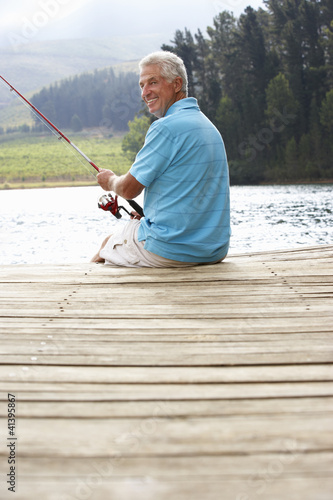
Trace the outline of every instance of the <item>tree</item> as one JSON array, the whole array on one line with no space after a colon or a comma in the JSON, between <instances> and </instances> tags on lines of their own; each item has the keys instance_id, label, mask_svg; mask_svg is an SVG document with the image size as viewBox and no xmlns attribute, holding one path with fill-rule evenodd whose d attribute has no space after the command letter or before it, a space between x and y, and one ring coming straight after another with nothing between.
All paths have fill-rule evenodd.
<instances>
[{"instance_id":1,"label":"tree","mask_svg":"<svg viewBox=\"0 0 333 500\"><path fill-rule=\"evenodd\" d=\"M221 72L225 73L228 61L234 50L234 44L237 25L236 24L236 18L230 12L224 11L216 16L213 20L213 27L207 27L207 32L210 38L211 51L215 61Z\"/></svg>"},{"instance_id":2,"label":"tree","mask_svg":"<svg viewBox=\"0 0 333 500\"><path fill-rule=\"evenodd\" d=\"M230 97L226 96L221 99L218 107L216 115L216 124L222 135L226 147L227 153L230 158L236 158L238 155L238 146L240 141L239 132L241 129L241 118L239 113L237 109L234 105Z\"/></svg>"},{"instance_id":3,"label":"tree","mask_svg":"<svg viewBox=\"0 0 333 500\"><path fill-rule=\"evenodd\" d=\"M76 114L74 114L71 119L70 125L72 130L75 132L79 132L81 131L83 127L82 128L82 123L78 115Z\"/></svg>"},{"instance_id":4,"label":"tree","mask_svg":"<svg viewBox=\"0 0 333 500\"><path fill-rule=\"evenodd\" d=\"M210 57L214 64L214 70L210 72L214 75L211 83L214 87L216 93L212 97L215 103L220 101L222 95L228 95L237 106L237 91L242 81L241 69L237 62L238 55L235 45L235 37L237 29L236 19L230 12L224 11L216 16L213 21L213 27L207 27L207 32L210 38L209 45L211 49L211 53Z\"/></svg>"},{"instance_id":5,"label":"tree","mask_svg":"<svg viewBox=\"0 0 333 500\"><path fill-rule=\"evenodd\" d=\"M270 123L271 128L274 133L279 134L280 139L283 138L288 138L295 125L297 118L297 114L299 109L299 105L293 94L287 79L281 72L276 77L271 80L266 90L266 105L265 114Z\"/></svg>"},{"instance_id":6,"label":"tree","mask_svg":"<svg viewBox=\"0 0 333 500\"><path fill-rule=\"evenodd\" d=\"M285 160L285 165L286 169L285 174L287 180L295 180L299 177L298 172L298 165L299 167L298 158L298 150L296 142L294 136L286 143Z\"/></svg>"},{"instance_id":7,"label":"tree","mask_svg":"<svg viewBox=\"0 0 333 500\"><path fill-rule=\"evenodd\" d=\"M266 159L267 174L269 178L274 171L274 178L279 176L278 171L283 171L285 164L286 145L294 136L295 124L297 124L298 112L299 106L294 97L288 81L284 74L280 73L268 83L266 91L266 106L265 113L267 124L272 134L272 139L270 143L270 150ZM290 152L290 145L288 150Z\"/></svg>"},{"instance_id":8,"label":"tree","mask_svg":"<svg viewBox=\"0 0 333 500\"><path fill-rule=\"evenodd\" d=\"M145 116L140 117L136 116L133 121L128 123L129 131L124 138L122 142L122 150L133 163L138 152L143 146L146 134L151 122L149 118Z\"/></svg>"},{"instance_id":9,"label":"tree","mask_svg":"<svg viewBox=\"0 0 333 500\"><path fill-rule=\"evenodd\" d=\"M196 46L196 56L194 64L195 86L195 92L198 98L201 110L211 119L214 120L216 113L216 103L221 99L221 85L217 66L211 52L209 40L205 39L202 32L200 30L195 34Z\"/></svg>"},{"instance_id":10,"label":"tree","mask_svg":"<svg viewBox=\"0 0 333 500\"><path fill-rule=\"evenodd\" d=\"M263 112L265 81L265 73L264 69L265 63L265 50L262 32L258 24L255 12L251 7L247 7L244 14L240 16L237 33L235 37L237 53L237 62L242 73L241 83L237 89L239 105L243 111L243 121L244 135L251 133L256 132L261 125L263 117Z\"/></svg>"},{"instance_id":11,"label":"tree","mask_svg":"<svg viewBox=\"0 0 333 500\"><path fill-rule=\"evenodd\" d=\"M309 123L312 99L315 98L317 105L319 105L328 89L328 70L327 61L330 57L325 32L332 19L332 8L327 5L332 4L331 0L268 0L267 4L271 13L275 32L275 37L279 40L278 44L280 56L283 63L283 70L288 76L292 91L300 106L299 111L298 138L309 131Z\"/></svg>"},{"instance_id":12,"label":"tree","mask_svg":"<svg viewBox=\"0 0 333 500\"><path fill-rule=\"evenodd\" d=\"M333 175L332 161L333 151L333 89L327 93L325 98L322 103L320 111L320 122L324 130L324 138L323 142L324 148L324 155L323 168L327 171L327 175Z\"/></svg>"},{"instance_id":13,"label":"tree","mask_svg":"<svg viewBox=\"0 0 333 500\"><path fill-rule=\"evenodd\" d=\"M333 89L326 94L325 98L322 103L320 114L320 119L321 123L326 131L333 140Z\"/></svg>"},{"instance_id":14,"label":"tree","mask_svg":"<svg viewBox=\"0 0 333 500\"><path fill-rule=\"evenodd\" d=\"M184 62L187 71L188 77L188 91L190 96L195 96L196 94L195 90L194 73L194 68L196 60L196 50L194 40L190 31L186 27L184 31L178 30L175 33L175 38L171 42L173 46L162 44L162 50L172 52L179 56Z\"/></svg>"}]
</instances>

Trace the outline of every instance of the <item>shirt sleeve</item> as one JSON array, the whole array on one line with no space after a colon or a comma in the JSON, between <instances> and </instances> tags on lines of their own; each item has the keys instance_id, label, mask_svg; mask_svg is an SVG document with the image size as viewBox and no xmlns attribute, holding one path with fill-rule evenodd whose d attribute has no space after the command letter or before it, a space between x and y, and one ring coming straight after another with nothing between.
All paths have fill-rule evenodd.
<instances>
[{"instance_id":1,"label":"shirt sleeve","mask_svg":"<svg viewBox=\"0 0 333 500\"><path fill-rule=\"evenodd\" d=\"M147 187L166 170L173 160L177 150L175 142L167 127L163 126L163 118L154 122L149 129L147 133L144 145L137 155L135 160L129 172L142 184Z\"/></svg>"}]
</instances>

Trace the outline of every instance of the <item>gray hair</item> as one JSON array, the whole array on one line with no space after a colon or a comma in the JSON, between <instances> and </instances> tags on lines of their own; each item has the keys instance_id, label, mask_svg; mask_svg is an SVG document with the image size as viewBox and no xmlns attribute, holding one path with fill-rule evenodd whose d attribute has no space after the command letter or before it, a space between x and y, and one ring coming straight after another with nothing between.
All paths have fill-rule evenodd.
<instances>
[{"instance_id":1,"label":"gray hair","mask_svg":"<svg viewBox=\"0 0 333 500\"><path fill-rule=\"evenodd\" d=\"M142 59L139 64L140 71L146 66L155 64L159 66L161 70L161 76L170 82L174 81L176 77L181 77L183 81L182 90L188 97L188 81L187 72L183 60L175 54L171 52L167 51L158 51L150 54Z\"/></svg>"}]
</instances>

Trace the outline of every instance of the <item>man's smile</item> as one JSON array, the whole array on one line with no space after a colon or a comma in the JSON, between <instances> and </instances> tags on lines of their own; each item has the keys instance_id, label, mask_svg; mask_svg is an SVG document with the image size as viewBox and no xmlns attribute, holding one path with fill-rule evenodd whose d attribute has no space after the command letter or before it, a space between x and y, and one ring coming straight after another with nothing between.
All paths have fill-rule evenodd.
<instances>
[{"instance_id":1,"label":"man's smile","mask_svg":"<svg viewBox=\"0 0 333 500\"><path fill-rule=\"evenodd\" d=\"M153 98L148 100L147 98L146 100L147 104L150 104L158 99L158 97Z\"/></svg>"}]
</instances>

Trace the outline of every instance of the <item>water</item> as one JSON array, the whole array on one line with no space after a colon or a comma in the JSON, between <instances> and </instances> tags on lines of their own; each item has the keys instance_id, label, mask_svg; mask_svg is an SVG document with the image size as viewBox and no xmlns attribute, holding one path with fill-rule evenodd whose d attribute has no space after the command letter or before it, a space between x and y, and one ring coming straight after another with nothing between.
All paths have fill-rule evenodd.
<instances>
[{"instance_id":1,"label":"water","mask_svg":"<svg viewBox=\"0 0 333 500\"><path fill-rule=\"evenodd\" d=\"M0 264L76 263L89 261L96 252L105 236L110 234L113 225L119 223L108 213L97 208L98 198L105 193L98 187L40 189L0 191ZM333 185L295 185L290 186L257 186L247 187L235 186L231 188L232 218L232 236L230 253L237 254L246 252L285 249L324 244L333 244L333 214L332 201Z\"/></svg>"},{"instance_id":2,"label":"water","mask_svg":"<svg viewBox=\"0 0 333 500\"><path fill-rule=\"evenodd\" d=\"M333 185L290 185L286 186L271 186L233 187L231 191L232 197L232 218L233 234L231 250L234 253L241 253L251 251L258 251L287 249L300 247L333 243L333 208L332 203Z\"/></svg>"}]
</instances>

